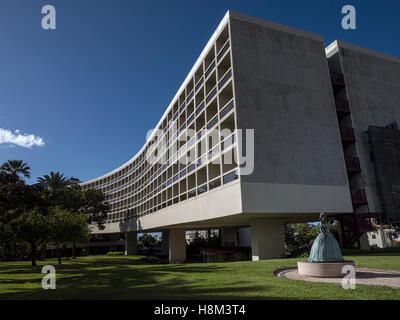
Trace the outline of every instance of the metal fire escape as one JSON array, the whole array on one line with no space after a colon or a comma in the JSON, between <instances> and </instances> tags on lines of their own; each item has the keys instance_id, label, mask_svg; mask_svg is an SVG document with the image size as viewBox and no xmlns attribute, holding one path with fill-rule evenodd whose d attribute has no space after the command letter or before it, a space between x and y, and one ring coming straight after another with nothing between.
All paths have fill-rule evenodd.
<instances>
[{"instance_id":1,"label":"metal fire escape","mask_svg":"<svg viewBox=\"0 0 400 320\"><path fill-rule=\"evenodd\" d=\"M343 74L330 72L332 87L335 99L336 113L339 126L348 179L349 182L351 198L353 207L353 212L349 214L337 216L339 222L341 227L341 246L345 248L353 248L355 245L360 246L359 240L363 233L373 230L368 214L360 214L357 212L360 207L368 205L365 190L357 188L354 184L352 184L350 179L353 175L361 173L361 168L357 150L354 146L356 142L356 136L353 129L348 123L352 123L350 106L347 99L341 98L348 95L345 94L345 83Z\"/></svg>"}]
</instances>

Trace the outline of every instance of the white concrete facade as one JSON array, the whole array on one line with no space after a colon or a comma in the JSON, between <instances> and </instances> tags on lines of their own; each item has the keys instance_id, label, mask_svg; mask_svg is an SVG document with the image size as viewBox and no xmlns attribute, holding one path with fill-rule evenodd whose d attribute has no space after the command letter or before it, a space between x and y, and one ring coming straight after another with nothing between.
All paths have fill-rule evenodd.
<instances>
[{"instance_id":1,"label":"white concrete facade","mask_svg":"<svg viewBox=\"0 0 400 320\"><path fill-rule=\"evenodd\" d=\"M221 229L222 243L238 245L238 227L250 227L253 260L280 258L283 250L283 223L315 221L322 210L333 216L353 212L349 186L323 41L321 36L230 11L228 11L197 60L157 125L161 135L152 134L140 151L124 165L100 177L82 183L83 189L100 188L106 195L111 208L103 231L93 226L93 233L112 233L127 232L130 240L134 232L168 231L170 261L181 262L186 260L185 241L185 230L215 228ZM237 129L255 129L254 172L242 176L243 168L235 160L231 165L223 161L229 154L239 159L246 144L239 136ZM228 137L221 134L224 128L233 131ZM218 141L210 140L211 132L217 132ZM191 150L196 154L194 161L188 161ZM147 158L150 153L156 158L153 162ZM189 129L193 129L196 135L189 136ZM187 159L183 164L178 160ZM127 252L132 252L127 244ZM210 130L204 134L203 129Z\"/></svg>"},{"instance_id":2,"label":"white concrete facade","mask_svg":"<svg viewBox=\"0 0 400 320\"><path fill-rule=\"evenodd\" d=\"M375 230L367 233L368 245L371 247L385 248L393 245L393 242L390 235L392 231L392 230L389 229L379 228Z\"/></svg>"}]
</instances>

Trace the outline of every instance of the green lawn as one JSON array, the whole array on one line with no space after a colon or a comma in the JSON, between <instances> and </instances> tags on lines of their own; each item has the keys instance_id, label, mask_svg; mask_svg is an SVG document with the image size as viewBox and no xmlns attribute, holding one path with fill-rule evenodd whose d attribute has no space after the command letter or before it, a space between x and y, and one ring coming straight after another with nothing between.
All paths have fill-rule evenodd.
<instances>
[{"instance_id":1,"label":"green lawn","mask_svg":"<svg viewBox=\"0 0 400 320\"><path fill-rule=\"evenodd\" d=\"M195 264L177 264L173 265L151 264L141 262L139 257L124 257L95 256L91 257L81 257L73 260L65 261L63 265L58 266L56 260L39 261L39 267L31 268L29 262L0 262L0 299L400 299L400 289L396 289L385 287L357 285L356 290L344 290L341 286L333 284L312 283L273 277L272 271L278 268L296 265L296 259L267 260L256 262L246 262ZM400 270L400 256L387 255L373 256L363 256L345 257L356 261L356 266ZM46 264L56 265L57 275L57 290L42 290L41 285L41 280L44 275L40 273L41 267Z\"/></svg>"}]
</instances>

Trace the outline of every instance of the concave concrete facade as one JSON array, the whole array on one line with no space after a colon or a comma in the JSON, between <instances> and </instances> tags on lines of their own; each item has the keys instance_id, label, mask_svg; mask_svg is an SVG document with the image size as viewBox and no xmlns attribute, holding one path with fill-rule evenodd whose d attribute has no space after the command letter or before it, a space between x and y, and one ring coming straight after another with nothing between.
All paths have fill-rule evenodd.
<instances>
[{"instance_id":1,"label":"concave concrete facade","mask_svg":"<svg viewBox=\"0 0 400 320\"><path fill-rule=\"evenodd\" d=\"M82 183L82 188L98 188L105 192L111 208L104 231L93 228L93 233L128 233L127 253L134 253L136 242L135 232L164 231L169 230L169 253L171 261L185 261L185 230L192 229L219 228L226 231L221 234L231 234L230 229L250 225L253 260L280 257L283 251L283 224L290 222L316 221L321 211L335 216L354 212L348 176L329 69L322 36L234 12L228 11L204 49L157 125L158 132L153 133L139 152L125 164L104 176ZM155 159L149 163L148 154L153 154Z\"/></svg>"}]
</instances>

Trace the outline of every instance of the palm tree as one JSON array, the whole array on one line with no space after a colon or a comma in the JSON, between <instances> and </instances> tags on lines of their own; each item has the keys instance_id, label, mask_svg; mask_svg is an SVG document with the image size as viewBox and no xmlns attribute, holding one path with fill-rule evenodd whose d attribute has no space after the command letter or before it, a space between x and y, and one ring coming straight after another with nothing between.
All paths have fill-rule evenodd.
<instances>
[{"instance_id":1,"label":"palm tree","mask_svg":"<svg viewBox=\"0 0 400 320\"><path fill-rule=\"evenodd\" d=\"M65 194L63 191L70 187L76 187L80 182L79 178L72 177L68 178L58 171L56 172L51 171L49 175L45 175L37 179L39 185L43 186L44 188L48 190L50 194L50 198L53 203L59 205L65 201ZM73 258L77 257L76 256L76 242L73 243L72 254Z\"/></svg>"},{"instance_id":2,"label":"palm tree","mask_svg":"<svg viewBox=\"0 0 400 320\"><path fill-rule=\"evenodd\" d=\"M79 178L71 177L69 179L71 185L74 184L79 184L81 182Z\"/></svg>"},{"instance_id":3,"label":"palm tree","mask_svg":"<svg viewBox=\"0 0 400 320\"><path fill-rule=\"evenodd\" d=\"M30 170L31 168L22 160L9 160L5 162L4 162L0 168L0 170L5 172L14 176L20 177L20 173L21 174L26 178L30 178Z\"/></svg>"},{"instance_id":4,"label":"palm tree","mask_svg":"<svg viewBox=\"0 0 400 320\"><path fill-rule=\"evenodd\" d=\"M59 172L55 172L51 171L49 175L44 175L44 176L37 179L38 183L44 187L48 190L53 193L56 193L62 190L72 184L76 183L74 177L72 180L64 176L65 175Z\"/></svg>"}]
</instances>

